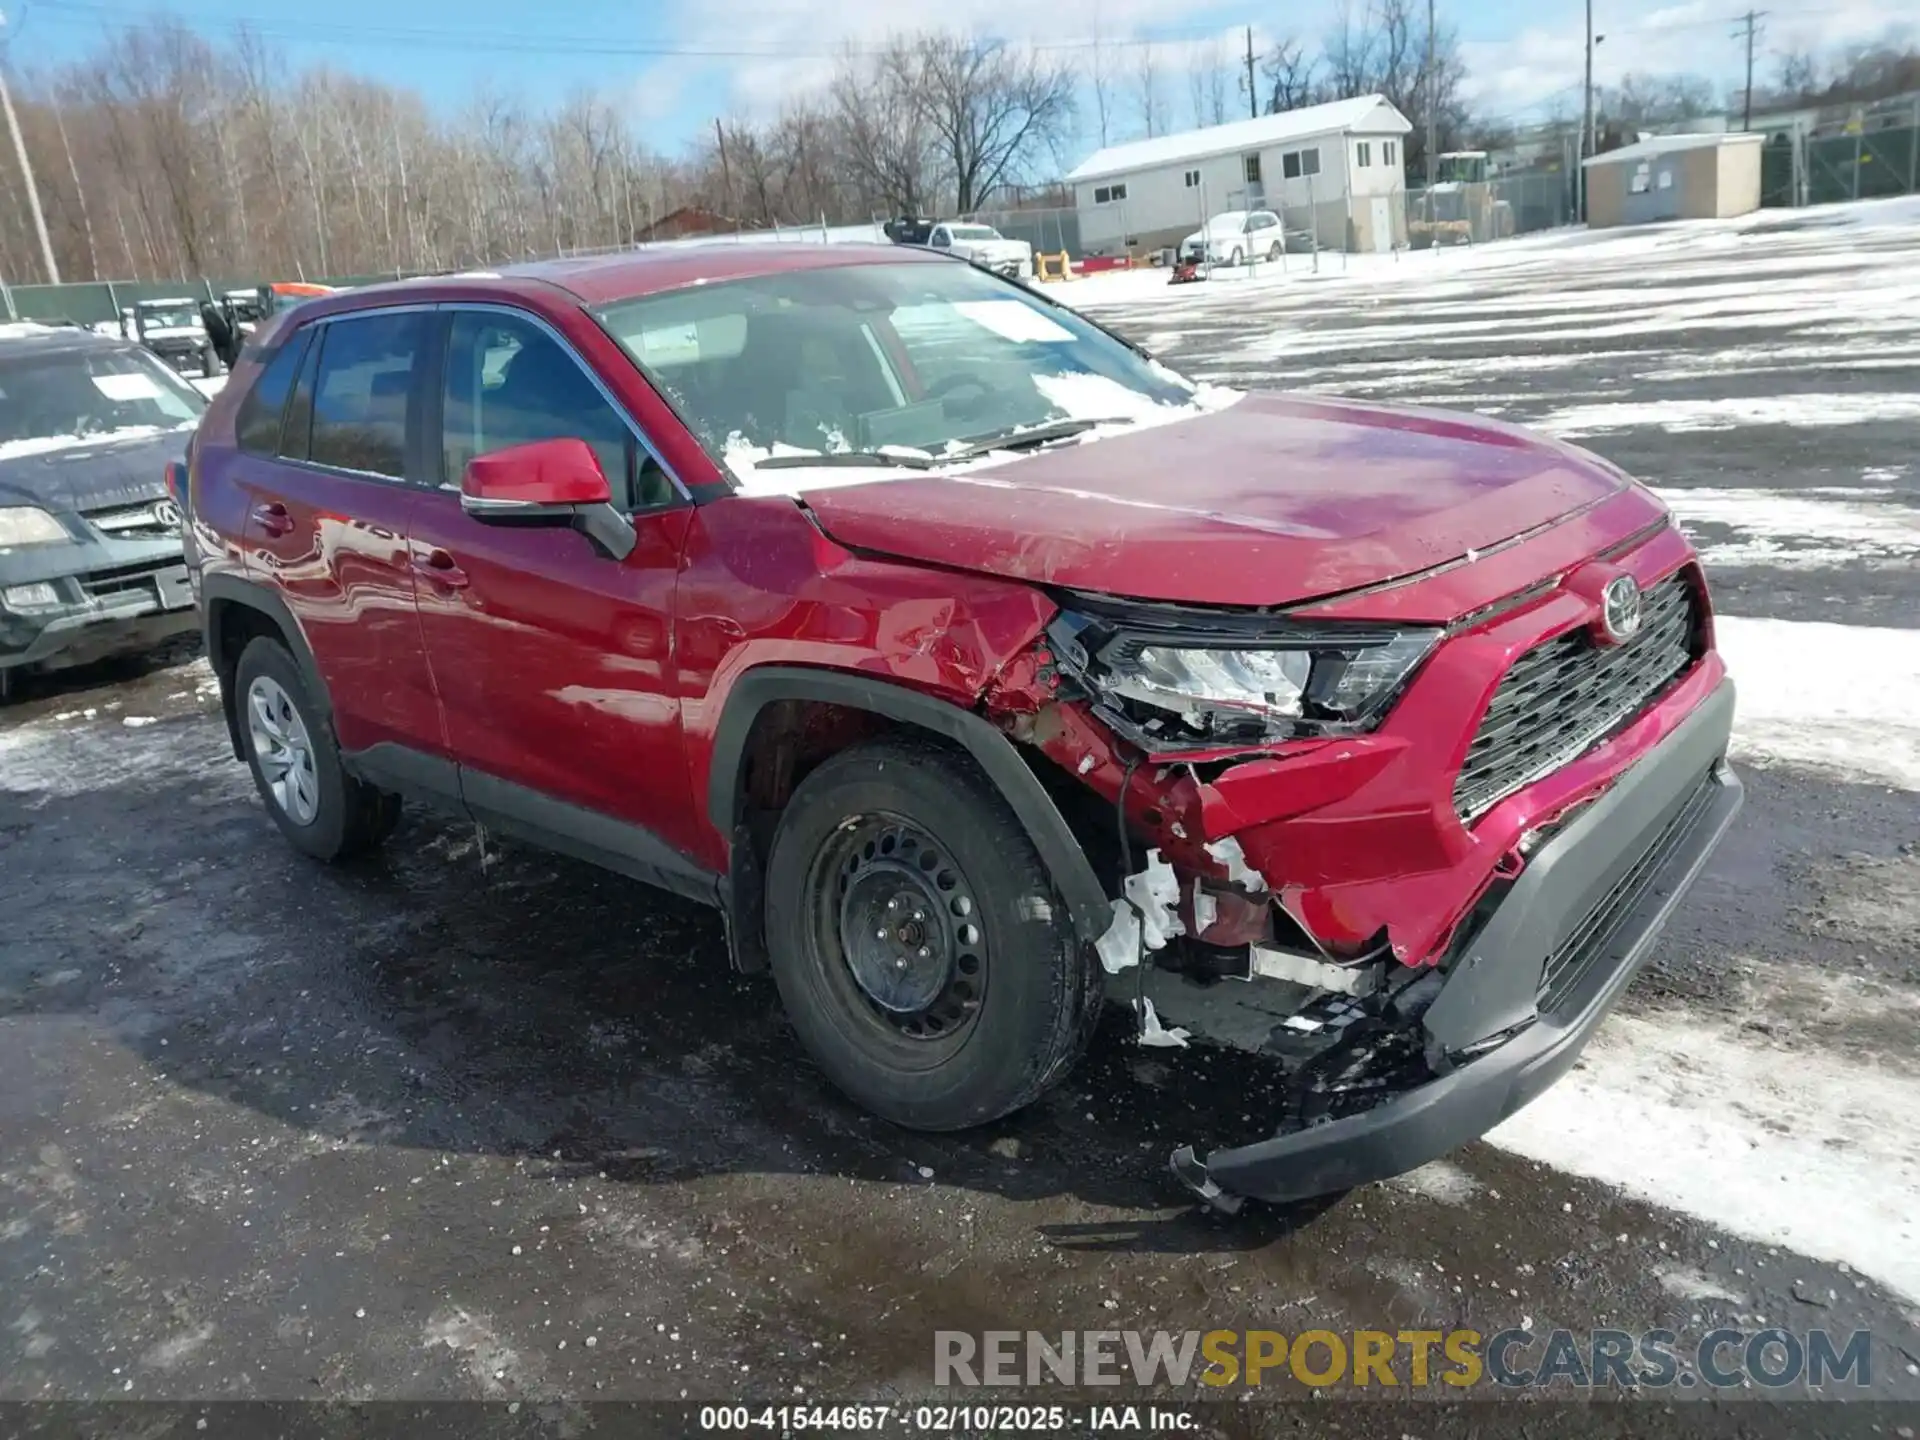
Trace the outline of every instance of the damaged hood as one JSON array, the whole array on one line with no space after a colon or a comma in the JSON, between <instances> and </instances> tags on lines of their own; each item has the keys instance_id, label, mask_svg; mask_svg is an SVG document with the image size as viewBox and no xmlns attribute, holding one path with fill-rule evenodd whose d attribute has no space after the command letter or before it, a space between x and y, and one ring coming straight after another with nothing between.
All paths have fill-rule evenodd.
<instances>
[{"instance_id":1,"label":"damaged hood","mask_svg":"<svg viewBox=\"0 0 1920 1440\"><path fill-rule=\"evenodd\" d=\"M1631 486L1629 477L1587 452L1477 417L1308 397L1252 393L1224 410L1072 444L961 473L911 474L798 493L828 535L850 548L1036 583L1147 600L1256 607L1290 604L1392 580L1466 557L1589 507Z\"/></svg>"}]
</instances>

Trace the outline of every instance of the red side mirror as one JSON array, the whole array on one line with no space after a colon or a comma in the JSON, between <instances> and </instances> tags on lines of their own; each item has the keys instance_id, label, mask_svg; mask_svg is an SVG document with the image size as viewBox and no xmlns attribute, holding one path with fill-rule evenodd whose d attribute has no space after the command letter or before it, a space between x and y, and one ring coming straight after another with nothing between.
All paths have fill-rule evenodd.
<instances>
[{"instance_id":1,"label":"red side mirror","mask_svg":"<svg viewBox=\"0 0 1920 1440\"><path fill-rule=\"evenodd\" d=\"M499 450L471 459L462 479L463 506L472 514L507 514L610 504L612 496L609 482L592 447L582 440L573 437L542 440Z\"/></svg>"}]
</instances>

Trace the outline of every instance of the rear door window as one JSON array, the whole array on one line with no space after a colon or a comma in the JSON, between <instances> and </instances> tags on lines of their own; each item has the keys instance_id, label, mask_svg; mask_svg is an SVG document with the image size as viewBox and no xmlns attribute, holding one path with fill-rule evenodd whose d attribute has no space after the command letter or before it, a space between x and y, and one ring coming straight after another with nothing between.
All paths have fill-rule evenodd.
<instances>
[{"instance_id":1,"label":"rear door window","mask_svg":"<svg viewBox=\"0 0 1920 1440\"><path fill-rule=\"evenodd\" d=\"M366 314L330 321L325 326L312 398L309 458L317 464L397 479L405 478L407 441L414 406L412 376L421 355L427 318L420 312Z\"/></svg>"}]
</instances>

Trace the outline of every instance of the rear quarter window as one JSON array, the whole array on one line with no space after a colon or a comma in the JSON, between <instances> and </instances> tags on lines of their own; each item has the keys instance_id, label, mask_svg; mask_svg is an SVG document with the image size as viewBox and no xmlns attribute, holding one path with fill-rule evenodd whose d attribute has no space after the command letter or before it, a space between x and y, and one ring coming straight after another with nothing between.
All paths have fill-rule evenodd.
<instances>
[{"instance_id":1,"label":"rear quarter window","mask_svg":"<svg viewBox=\"0 0 1920 1440\"><path fill-rule=\"evenodd\" d=\"M284 412L310 336L309 330L294 333L271 355L242 401L236 415L236 436L239 449L252 453L270 455L279 452Z\"/></svg>"}]
</instances>

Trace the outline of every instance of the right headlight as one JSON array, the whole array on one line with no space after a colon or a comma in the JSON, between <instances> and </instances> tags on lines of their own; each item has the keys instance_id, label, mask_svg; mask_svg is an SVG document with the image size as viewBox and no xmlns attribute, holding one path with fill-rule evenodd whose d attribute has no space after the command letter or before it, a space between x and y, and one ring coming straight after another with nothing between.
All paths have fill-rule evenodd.
<instances>
[{"instance_id":1,"label":"right headlight","mask_svg":"<svg viewBox=\"0 0 1920 1440\"><path fill-rule=\"evenodd\" d=\"M1298 738L1363 732L1375 728L1443 634L1436 628L1394 628L1325 622L1300 624L1255 617L1112 611L1066 610L1053 622L1048 635L1063 671L1088 691L1100 716L1119 733L1153 751L1255 744Z\"/></svg>"},{"instance_id":2,"label":"right headlight","mask_svg":"<svg viewBox=\"0 0 1920 1440\"><path fill-rule=\"evenodd\" d=\"M72 537L53 515L44 509L30 506L0 507L0 548L25 545L70 541Z\"/></svg>"}]
</instances>

